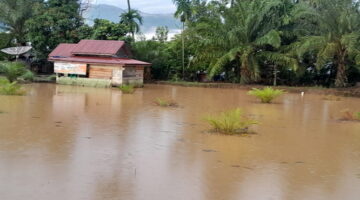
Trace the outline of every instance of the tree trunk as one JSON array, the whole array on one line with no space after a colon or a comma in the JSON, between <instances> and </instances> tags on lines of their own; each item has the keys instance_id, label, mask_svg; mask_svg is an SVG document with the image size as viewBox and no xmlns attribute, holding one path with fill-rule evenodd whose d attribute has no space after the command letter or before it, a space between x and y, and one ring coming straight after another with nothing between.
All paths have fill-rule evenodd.
<instances>
[{"instance_id":1,"label":"tree trunk","mask_svg":"<svg viewBox=\"0 0 360 200\"><path fill-rule=\"evenodd\" d=\"M184 34L184 28L185 30L184 26L185 26L183 21L182 34L182 76L184 81L185 79L185 62L184 64L185 60L185 49L184 51L185 47Z\"/></svg>"},{"instance_id":2,"label":"tree trunk","mask_svg":"<svg viewBox=\"0 0 360 200\"><path fill-rule=\"evenodd\" d=\"M277 66L275 63L274 68L274 76L273 85L276 86L277 86Z\"/></svg>"},{"instance_id":3,"label":"tree trunk","mask_svg":"<svg viewBox=\"0 0 360 200\"><path fill-rule=\"evenodd\" d=\"M345 50L342 50L340 54L339 55L339 60L337 64L338 64L337 69L337 71L335 83L335 87L346 87L347 85L347 81L348 81L346 72L345 55Z\"/></svg>"},{"instance_id":4,"label":"tree trunk","mask_svg":"<svg viewBox=\"0 0 360 200\"><path fill-rule=\"evenodd\" d=\"M128 12L130 12L131 11L130 0L127 0L128 8Z\"/></svg>"}]
</instances>

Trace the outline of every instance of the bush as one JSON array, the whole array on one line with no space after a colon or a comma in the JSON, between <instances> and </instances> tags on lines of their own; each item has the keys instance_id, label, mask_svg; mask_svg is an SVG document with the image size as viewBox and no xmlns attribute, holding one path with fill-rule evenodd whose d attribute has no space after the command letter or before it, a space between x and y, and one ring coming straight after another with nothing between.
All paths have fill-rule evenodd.
<instances>
[{"instance_id":1,"label":"bush","mask_svg":"<svg viewBox=\"0 0 360 200\"><path fill-rule=\"evenodd\" d=\"M34 77L34 73L32 72L33 71L27 70L24 75L23 75L20 77L26 81L33 81L35 76Z\"/></svg>"},{"instance_id":2,"label":"bush","mask_svg":"<svg viewBox=\"0 0 360 200\"><path fill-rule=\"evenodd\" d=\"M20 77L22 76L28 71L23 63L17 62L5 62L1 64L0 65L0 73L2 73L10 82L14 82L15 81Z\"/></svg>"},{"instance_id":3,"label":"bush","mask_svg":"<svg viewBox=\"0 0 360 200\"><path fill-rule=\"evenodd\" d=\"M0 79L0 95L25 95L25 90L23 90L21 86L16 83L18 82L14 82L10 83L7 79Z\"/></svg>"},{"instance_id":4,"label":"bush","mask_svg":"<svg viewBox=\"0 0 360 200\"><path fill-rule=\"evenodd\" d=\"M155 99L155 104L162 107L177 107L178 105L175 101L171 100L167 100L159 98Z\"/></svg>"},{"instance_id":5,"label":"bush","mask_svg":"<svg viewBox=\"0 0 360 200\"><path fill-rule=\"evenodd\" d=\"M276 98L284 94L285 92L282 90L274 89L270 87L265 87L267 88L261 89L253 88L252 90L248 92L248 95L254 96L261 100L262 103L270 103Z\"/></svg>"},{"instance_id":6,"label":"bush","mask_svg":"<svg viewBox=\"0 0 360 200\"><path fill-rule=\"evenodd\" d=\"M242 110L238 108L238 109L231 110L220 113L220 115L216 116L209 116L205 118L205 122L206 121L211 125L214 130L214 131L225 134L233 134L244 133L248 133L250 125L254 125L259 123L256 120L250 119L244 116L244 114Z\"/></svg>"},{"instance_id":7,"label":"bush","mask_svg":"<svg viewBox=\"0 0 360 200\"><path fill-rule=\"evenodd\" d=\"M341 120L346 121L360 121L360 112L353 112L347 109L347 110L342 111L342 113Z\"/></svg>"},{"instance_id":8,"label":"bush","mask_svg":"<svg viewBox=\"0 0 360 200\"><path fill-rule=\"evenodd\" d=\"M119 86L119 89L125 94L131 94L135 92L135 87L132 85L123 85Z\"/></svg>"}]
</instances>

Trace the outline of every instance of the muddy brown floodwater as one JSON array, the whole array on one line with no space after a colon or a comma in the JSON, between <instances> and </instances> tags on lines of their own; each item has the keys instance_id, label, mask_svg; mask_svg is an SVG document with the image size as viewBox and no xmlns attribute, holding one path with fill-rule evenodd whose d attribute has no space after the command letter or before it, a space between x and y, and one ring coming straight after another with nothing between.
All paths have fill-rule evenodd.
<instances>
[{"instance_id":1,"label":"muddy brown floodwater","mask_svg":"<svg viewBox=\"0 0 360 200\"><path fill-rule=\"evenodd\" d=\"M102 89L64 86L49 84L35 84L26 86L29 92L28 96L0 96L0 138L0 200L101 200L105 199L150 200L268 200L356 200L360 199L360 123L338 121L338 115L342 109L360 110L360 99L343 97L341 101L324 101L321 96L313 95L287 94L272 104L260 104L252 97L247 96L245 90L192 88L158 85L148 85L143 89L139 89L132 95L124 95L116 89ZM205 115L237 107L242 107L262 123L254 128L257 134L249 136L227 136L208 133L209 127L202 120ZM153 106L153 100L158 97L174 98L182 106L178 108L164 108Z\"/></svg>"}]
</instances>

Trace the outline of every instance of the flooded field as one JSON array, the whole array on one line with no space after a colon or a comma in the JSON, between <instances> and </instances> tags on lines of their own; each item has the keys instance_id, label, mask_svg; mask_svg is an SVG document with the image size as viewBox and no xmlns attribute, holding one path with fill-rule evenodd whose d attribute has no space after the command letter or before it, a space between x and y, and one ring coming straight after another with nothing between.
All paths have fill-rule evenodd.
<instances>
[{"instance_id":1,"label":"flooded field","mask_svg":"<svg viewBox=\"0 0 360 200\"><path fill-rule=\"evenodd\" d=\"M338 120L341 111L345 109L360 111L360 99L343 97L341 101L324 101L321 96L313 95L287 94L272 104L260 104L252 97L247 96L245 90L193 88L170 86L147 85L144 89L139 89L132 95L124 95L116 89L101 89L64 86L49 84L34 84L26 86L30 93L25 97L9 96L0 96L0 199L9 200L94 200L111 199L142 200L146 199L163 200L234 200L261 200L265 199L282 200L356 200L360 198L360 122L342 122ZM209 127L203 120L204 116L239 106L261 122L252 129L258 133L250 136L230 136L208 133ZM177 108L163 108L155 106L153 102L156 97L173 98L181 105Z\"/></svg>"}]
</instances>

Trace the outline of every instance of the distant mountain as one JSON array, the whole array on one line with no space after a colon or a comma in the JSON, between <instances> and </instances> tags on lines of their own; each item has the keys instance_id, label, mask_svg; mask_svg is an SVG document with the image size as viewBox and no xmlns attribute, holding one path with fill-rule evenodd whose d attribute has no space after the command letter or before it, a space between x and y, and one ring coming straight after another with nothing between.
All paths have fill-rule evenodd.
<instances>
[{"instance_id":1,"label":"distant mountain","mask_svg":"<svg viewBox=\"0 0 360 200\"><path fill-rule=\"evenodd\" d=\"M179 32L181 25L180 21L172 16L174 14L151 14L140 12L143 18L143 24L141 27L141 32L147 36L154 35L156 27L161 26L167 26L170 31L170 35ZM85 13L84 17L85 17L87 23L91 25L93 24L93 20L97 18L109 20L113 22L117 22L121 21L119 16L123 13L127 11L115 6L104 4L99 4L97 5L92 5L89 10Z\"/></svg>"}]
</instances>

